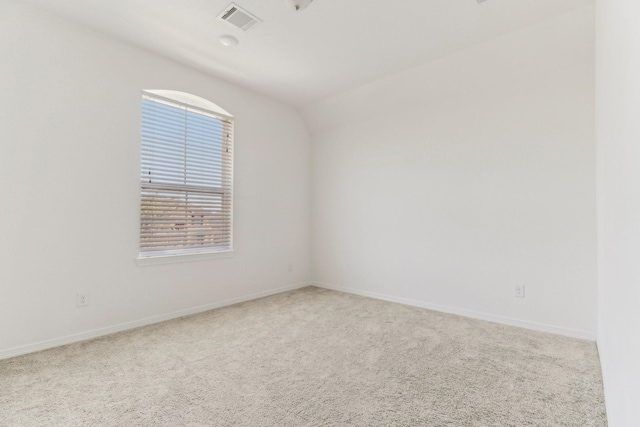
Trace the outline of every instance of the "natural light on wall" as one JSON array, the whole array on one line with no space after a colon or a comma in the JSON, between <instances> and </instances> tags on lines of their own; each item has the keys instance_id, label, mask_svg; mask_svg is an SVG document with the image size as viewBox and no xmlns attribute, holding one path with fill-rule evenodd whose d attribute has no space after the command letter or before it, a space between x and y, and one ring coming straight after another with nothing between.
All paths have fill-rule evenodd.
<instances>
[{"instance_id":1,"label":"natural light on wall","mask_svg":"<svg viewBox=\"0 0 640 427\"><path fill-rule=\"evenodd\" d=\"M177 256L210 253L228 253L233 250L232 216L233 156L233 118L228 112L207 100L183 92L154 90L144 91L142 96L141 161L140 259L159 258L172 258Z\"/></svg>"}]
</instances>

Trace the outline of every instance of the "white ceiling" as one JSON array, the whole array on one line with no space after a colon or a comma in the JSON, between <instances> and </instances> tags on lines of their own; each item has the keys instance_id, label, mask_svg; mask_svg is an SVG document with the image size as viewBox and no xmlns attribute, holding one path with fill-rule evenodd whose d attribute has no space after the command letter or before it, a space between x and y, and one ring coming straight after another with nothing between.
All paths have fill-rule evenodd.
<instances>
[{"instance_id":1,"label":"white ceiling","mask_svg":"<svg viewBox=\"0 0 640 427\"><path fill-rule=\"evenodd\" d=\"M581 6L593 4L593 0L489 0L479 5L473 0L316 0L304 11L296 12L283 0L234 0L237 4L262 19L263 23L245 32L215 18L233 0L26 0L50 11L198 69L296 106L305 106L329 96L415 66ZM234 35L241 41L239 46L228 48L218 44L218 37L224 34Z\"/></svg>"}]
</instances>

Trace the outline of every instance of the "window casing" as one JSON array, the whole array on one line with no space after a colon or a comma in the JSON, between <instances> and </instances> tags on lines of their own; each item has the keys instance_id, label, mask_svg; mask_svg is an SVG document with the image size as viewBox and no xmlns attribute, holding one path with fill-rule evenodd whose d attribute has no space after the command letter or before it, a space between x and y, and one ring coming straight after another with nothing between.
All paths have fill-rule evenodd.
<instances>
[{"instance_id":1,"label":"window casing","mask_svg":"<svg viewBox=\"0 0 640 427\"><path fill-rule=\"evenodd\" d=\"M233 247L232 219L233 195L233 117L218 112L219 108L211 103L212 108L201 108L207 101L198 98L197 106L182 101L192 95L179 93L178 100L145 91L142 97L140 258L230 251Z\"/></svg>"}]
</instances>

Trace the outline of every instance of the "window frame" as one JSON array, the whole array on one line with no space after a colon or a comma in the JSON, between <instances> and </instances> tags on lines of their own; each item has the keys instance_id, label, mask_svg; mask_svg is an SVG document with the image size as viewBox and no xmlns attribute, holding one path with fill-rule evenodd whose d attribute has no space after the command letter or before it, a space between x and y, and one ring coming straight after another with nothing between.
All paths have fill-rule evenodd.
<instances>
[{"instance_id":1,"label":"window frame","mask_svg":"<svg viewBox=\"0 0 640 427\"><path fill-rule=\"evenodd\" d=\"M164 90L143 90L141 96L140 148L139 203L139 252L136 260L139 265L149 265L207 259L232 257L234 253L234 157L234 136L235 118L225 110L210 101L188 93ZM226 236L228 230L229 245L221 245L182 248L176 247L157 250L145 250L142 240L144 219L143 217L145 192L162 191L169 191L184 194L184 200L188 200L189 196L194 194L194 185L186 183L190 174L185 172L185 184L165 183L145 183L143 152L145 143L143 126L144 106L145 100L184 110L186 116L190 112L211 117L221 122L221 147L230 149L230 154L226 155L221 152L220 163L221 178L220 187L209 186L209 191L204 191L208 185L198 186L200 194L205 194L209 196L219 194L222 212L224 216L228 216L228 227L224 228ZM185 162L187 157L188 141L185 136ZM224 137L224 126L228 126L229 133ZM228 209L223 208L228 197ZM226 188L225 179L229 184ZM189 128L185 123L185 130Z\"/></svg>"}]
</instances>

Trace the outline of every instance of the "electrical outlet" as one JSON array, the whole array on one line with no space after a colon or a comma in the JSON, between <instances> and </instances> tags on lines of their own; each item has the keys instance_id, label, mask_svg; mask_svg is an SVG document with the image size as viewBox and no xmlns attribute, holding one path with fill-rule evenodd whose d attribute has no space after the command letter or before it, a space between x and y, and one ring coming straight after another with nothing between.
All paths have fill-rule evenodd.
<instances>
[{"instance_id":1,"label":"electrical outlet","mask_svg":"<svg viewBox=\"0 0 640 427\"><path fill-rule=\"evenodd\" d=\"M518 298L525 298L525 288L524 284L520 284L522 285L516 285L515 288L515 297Z\"/></svg>"},{"instance_id":2,"label":"electrical outlet","mask_svg":"<svg viewBox=\"0 0 640 427\"><path fill-rule=\"evenodd\" d=\"M293 266L291 262L289 263L288 264L288 271L291 272L293 271Z\"/></svg>"},{"instance_id":3,"label":"electrical outlet","mask_svg":"<svg viewBox=\"0 0 640 427\"><path fill-rule=\"evenodd\" d=\"M89 304L89 295L84 293L77 293L77 307L81 307L88 306Z\"/></svg>"}]
</instances>

